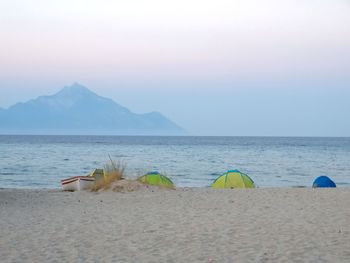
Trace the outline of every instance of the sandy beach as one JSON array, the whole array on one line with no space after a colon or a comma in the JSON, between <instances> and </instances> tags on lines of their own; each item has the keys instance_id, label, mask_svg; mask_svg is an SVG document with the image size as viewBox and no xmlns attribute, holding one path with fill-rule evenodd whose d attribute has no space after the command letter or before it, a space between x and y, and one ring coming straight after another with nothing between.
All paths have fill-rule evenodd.
<instances>
[{"instance_id":1,"label":"sandy beach","mask_svg":"<svg viewBox=\"0 0 350 263\"><path fill-rule=\"evenodd\" d=\"M111 192L96 193L88 192L64 192L57 190L26 190L0 189L0 262L350 262L350 189L305 189L295 188L273 189L231 190L194 189L190 188L173 190L143 190L129 193Z\"/></svg>"}]
</instances>

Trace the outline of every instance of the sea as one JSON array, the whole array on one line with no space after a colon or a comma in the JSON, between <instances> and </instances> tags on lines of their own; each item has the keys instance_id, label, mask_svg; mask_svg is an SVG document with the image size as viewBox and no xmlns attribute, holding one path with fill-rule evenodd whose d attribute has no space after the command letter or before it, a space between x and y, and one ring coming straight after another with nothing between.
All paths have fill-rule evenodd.
<instances>
[{"instance_id":1,"label":"sea","mask_svg":"<svg viewBox=\"0 0 350 263\"><path fill-rule=\"evenodd\" d=\"M125 177L134 179L150 171L158 171L169 177L179 187L209 187L214 180L228 170L237 169L250 176L258 187L311 187L314 179L321 175L327 175L335 181L338 187L350 187L350 138L277 137L208 137L186 136L173 137L161 136L44 136L0 135L0 188L53 189L60 189L60 180L79 175L86 175L96 168L103 168L111 159L125 166Z\"/></svg>"}]
</instances>

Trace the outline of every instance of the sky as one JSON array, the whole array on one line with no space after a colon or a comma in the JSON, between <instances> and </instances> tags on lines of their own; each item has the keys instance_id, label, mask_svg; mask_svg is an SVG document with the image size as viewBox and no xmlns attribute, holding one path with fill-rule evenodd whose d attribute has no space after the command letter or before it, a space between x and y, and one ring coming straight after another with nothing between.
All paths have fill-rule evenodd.
<instances>
[{"instance_id":1,"label":"sky","mask_svg":"<svg viewBox=\"0 0 350 263\"><path fill-rule=\"evenodd\" d=\"M350 136L350 22L350 0L311 0L307 1L289 0L181 0L175 1L153 0L144 1L138 0L119 1L115 0L0 0L0 107L5 108L19 101L25 101L38 96L53 94L62 88L75 82L81 83L100 95L112 98L117 102L137 113L159 111L183 127L192 135L329 136Z\"/></svg>"}]
</instances>

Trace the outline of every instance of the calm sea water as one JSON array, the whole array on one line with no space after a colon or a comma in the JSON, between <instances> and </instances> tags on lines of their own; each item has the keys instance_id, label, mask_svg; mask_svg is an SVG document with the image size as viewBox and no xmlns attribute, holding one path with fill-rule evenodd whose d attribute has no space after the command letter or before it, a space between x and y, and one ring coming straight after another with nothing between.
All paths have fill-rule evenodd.
<instances>
[{"instance_id":1,"label":"calm sea water","mask_svg":"<svg viewBox=\"0 0 350 263\"><path fill-rule=\"evenodd\" d=\"M134 178L147 172L155 170L165 173L179 186L186 187L196 187L209 186L213 180L229 169L237 169L248 174L259 187L278 187L311 186L314 179L320 175L328 175L340 186L350 186L350 138L294 138L272 137L169 137L115 136L0 136L0 188L59 188L61 179L77 175L85 175L95 168L103 167L108 160L110 155L114 160L120 160L126 164L126 177Z\"/></svg>"}]
</instances>

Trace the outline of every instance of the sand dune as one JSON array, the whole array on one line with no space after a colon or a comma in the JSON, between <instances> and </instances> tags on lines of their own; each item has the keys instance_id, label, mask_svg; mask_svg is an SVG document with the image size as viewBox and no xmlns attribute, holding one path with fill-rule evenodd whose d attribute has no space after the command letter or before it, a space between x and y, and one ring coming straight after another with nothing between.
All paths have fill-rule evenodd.
<instances>
[{"instance_id":1,"label":"sand dune","mask_svg":"<svg viewBox=\"0 0 350 263\"><path fill-rule=\"evenodd\" d=\"M105 192L101 193L81 192L63 192L56 190L20 190L0 189L0 262L266 262L350 262L350 189L336 189L264 189L242 190L184 189L172 190L157 190L152 189L127 193Z\"/></svg>"}]
</instances>

